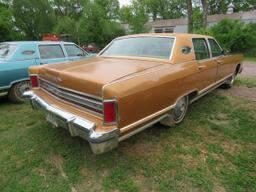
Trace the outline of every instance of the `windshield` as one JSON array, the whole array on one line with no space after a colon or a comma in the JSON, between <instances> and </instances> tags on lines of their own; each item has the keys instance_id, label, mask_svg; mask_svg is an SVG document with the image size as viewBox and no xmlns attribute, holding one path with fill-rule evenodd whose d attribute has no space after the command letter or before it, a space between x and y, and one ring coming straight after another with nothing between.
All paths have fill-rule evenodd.
<instances>
[{"instance_id":1,"label":"windshield","mask_svg":"<svg viewBox=\"0 0 256 192\"><path fill-rule=\"evenodd\" d=\"M0 44L0 58L7 58L13 54L16 49L17 46L16 45L8 44Z\"/></svg>"},{"instance_id":2,"label":"windshield","mask_svg":"<svg viewBox=\"0 0 256 192\"><path fill-rule=\"evenodd\" d=\"M106 56L127 56L144 57L155 58L168 59L170 58L170 54L173 46L174 40L174 38L168 37L133 37L129 38L125 38L114 40L110 45L101 55Z\"/></svg>"}]
</instances>

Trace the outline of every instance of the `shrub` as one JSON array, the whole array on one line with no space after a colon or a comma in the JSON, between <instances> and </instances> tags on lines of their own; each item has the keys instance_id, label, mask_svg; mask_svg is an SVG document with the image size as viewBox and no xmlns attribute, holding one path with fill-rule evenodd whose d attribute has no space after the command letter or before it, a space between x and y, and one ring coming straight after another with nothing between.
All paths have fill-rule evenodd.
<instances>
[{"instance_id":1,"label":"shrub","mask_svg":"<svg viewBox=\"0 0 256 192\"><path fill-rule=\"evenodd\" d=\"M249 54L252 56L256 54L256 24L251 23L247 24L238 20L227 20L227 19L221 21L217 24L209 28L204 30L202 29L198 30L197 33L210 35L215 37L220 43L223 47L231 52L235 53L240 52Z\"/></svg>"}]
</instances>

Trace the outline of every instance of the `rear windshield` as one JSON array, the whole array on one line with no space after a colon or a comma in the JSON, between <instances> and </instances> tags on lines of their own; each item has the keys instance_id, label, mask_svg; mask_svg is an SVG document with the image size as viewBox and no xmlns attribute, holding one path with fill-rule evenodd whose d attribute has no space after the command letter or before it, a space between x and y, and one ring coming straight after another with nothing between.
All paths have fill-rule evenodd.
<instances>
[{"instance_id":1,"label":"rear windshield","mask_svg":"<svg viewBox=\"0 0 256 192\"><path fill-rule=\"evenodd\" d=\"M16 49L17 45L7 44L0 44L0 58L7 58L11 56L14 52Z\"/></svg>"},{"instance_id":2,"label":"rear windshield","mask_svg":"<svg viewBox=\"0 0 256 192\"><path fill-rule=\"evenodd\" d=\"M110 45L101 55L106 56L126 56L143 57L156 58L165 59L169 59L173 45L174 41L174 38L168 37L133 37L129 38L124 38L118 39L113 41Z\"/></svg>"}]
</instances>

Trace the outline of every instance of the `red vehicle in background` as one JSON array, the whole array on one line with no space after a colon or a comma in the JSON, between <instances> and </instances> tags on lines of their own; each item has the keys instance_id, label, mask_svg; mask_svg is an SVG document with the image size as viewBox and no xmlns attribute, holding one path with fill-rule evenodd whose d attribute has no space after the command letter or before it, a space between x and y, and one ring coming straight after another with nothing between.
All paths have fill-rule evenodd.
<instances>
[{"instance_id":1,"label":"red vehicle in background","mask_svg":"<svg viewBox=\"0 0 256 192\"><path fill-rule=\"evenodd\" d=\"M98 53L102 50L95 45L97 44L91 43L86 46L86 45L82 46L82 47L86 52L93 53Z\"/></svg>"},{"instance_id":2,"label":"red vehicle in background","mask_svg":"<svg viewBox=\"0 0 256 192\"><path fill-rule=\"evenodd\" d=\"M70 34L45 34L42 36L42 40L45 41L59 41L72 42L72 35ZM91 44L83 45L82 47L86 52L91 53L98 53L102 50L101 49L97 47L95 43L89 43Z\"/></svg>"},{"instance_id":3,"label":"red vehicle in background","mask_svg":"<svg viewBox=\"0 0 256 192\"><path fill-rule=\"evenodd\" d=\"M64 41L68 42L72 41L71 38L71 34L45 34L42 36L42 40L45 41Z\"/></svg>"}]
</instances>

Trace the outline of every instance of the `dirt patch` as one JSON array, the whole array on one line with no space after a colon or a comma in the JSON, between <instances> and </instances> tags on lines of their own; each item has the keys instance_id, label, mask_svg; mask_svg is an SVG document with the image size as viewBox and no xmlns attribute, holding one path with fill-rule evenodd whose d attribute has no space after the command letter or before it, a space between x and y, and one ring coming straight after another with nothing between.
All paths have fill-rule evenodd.
<instances>
[{"instance_id":1,"label":"dirt patch","mask_svg":"<svg viewBox=\"0 0 256 192\"><path fill-rule=\"evenodd\" d=\"M243 64L243 71L240 75L241 77L245 77L249 78L252 77L256 78L256 62L254 61L244 61Z\"/></svg>"},{"instance_id":2,"label":"dirt patch","mask_svg":"<svg viewBox=\"0 0 256 192\"><path fill-rule=\"evenodd\" d=\"M150 159L149 157L155 156L159 156L161 155L163 151L163 147L160 142L155 142L151 140L151 141L147 139L143 138L144 139L140 139L140 142L135 142L137 143L133 145L129 140L123 142L121 148L122 146L122 151L124 151L124 153L130 156L137 157L149 158Z\"/></svg>"},{"instance_id":3,"label":"dirt patch","mask_svg":"<svg viewBox=\"0 0 256 192\"><path fill-rule=\"evenodd\" d=\"M213 117L215 118L212 117L207 120L214 124L218 125L229 124L229 119L227 115L228 114L220 113L215 116Z\"/></svg>"},{"instance_id":4,"label":"dirt patch","mask_svg":"<svg viewBox=\"0 0 256 192\"><path fill-rule=\"evenodd\" d=\"M77 192L77 191L68 180L68 178L62 166L63 162L62 158L58 155L54 155L52 159L52 162L55 167L56 167L60 174L65 180L69 185L70 187L71 192Z\"/></svg>"},{"instance_id":5,"label":"dirt patch","mask_svg":"<svg viewBox=\"0 0 256 192\"><path fill-rule=\"evenodd\" d=\"M254 86L253 88L249 88L245 86L235 86L230 89L228 90L223 90L219 89L218 92L224 95L240 97L248 100L256 102L256 89Z\"/></svg>"},{"instance_id":6,"label":"dirt patch","mask_svg":"<svg viewBox=\"0 0 256 192\"><path fill-rule=\"evenodd\" d=\"M80 173L81 171L81 175L83 175L85 179L81 182L76 185L75 188L78 192L96 191L103 191L102 186L102 182L104 181L100 178L96 178L98 177L90 171L91 170L85 168L81 168ZM107 171L103 170L101 170L101 175L103 179L107 174Z\"/></svg>"}]
</instances>

